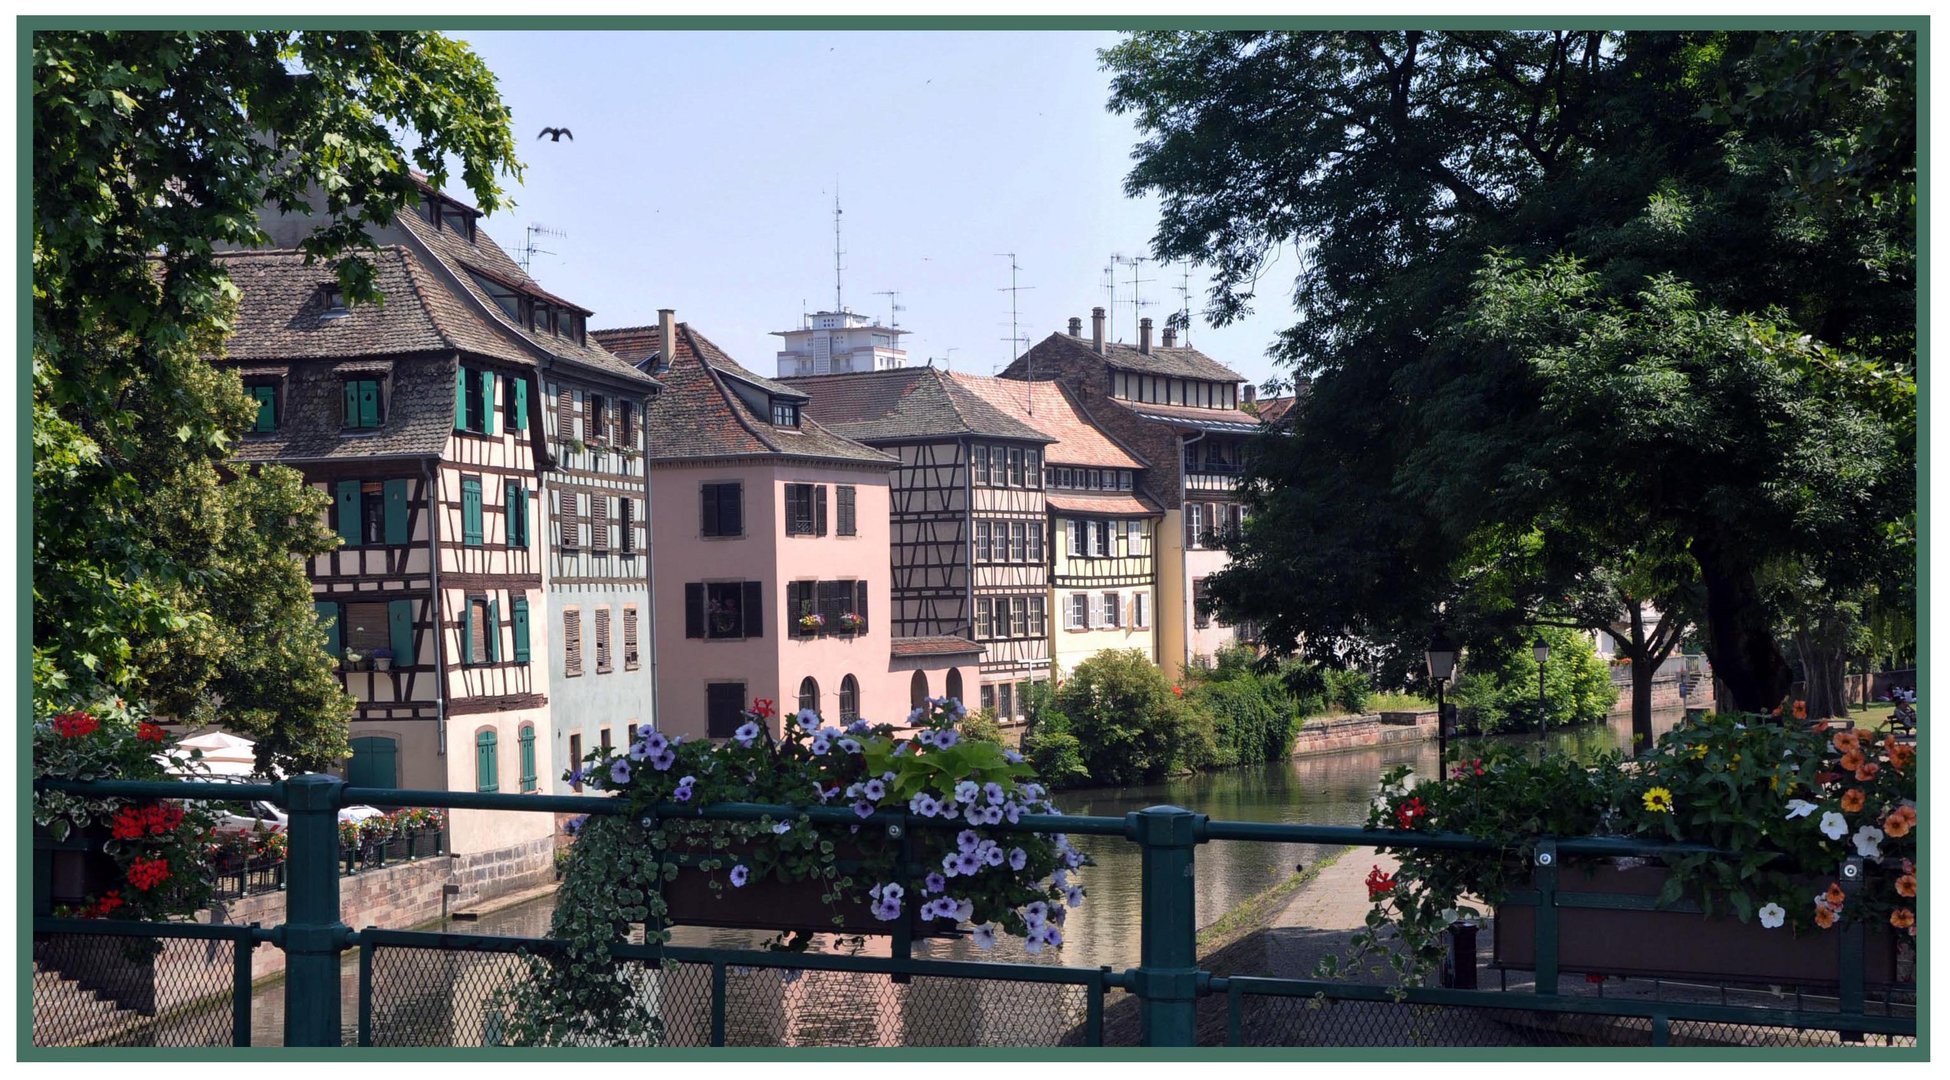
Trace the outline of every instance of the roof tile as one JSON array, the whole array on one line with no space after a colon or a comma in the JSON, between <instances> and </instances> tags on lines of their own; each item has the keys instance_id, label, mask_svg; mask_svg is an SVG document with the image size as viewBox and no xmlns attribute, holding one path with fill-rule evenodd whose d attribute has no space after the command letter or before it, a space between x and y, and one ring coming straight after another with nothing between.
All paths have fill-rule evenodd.
<instances>
[{"instance_id":1,"label":"roof tile","mask_svg":"<svg viewBox=\"0 0 1950 1080\"><path fill-rule=\"evenodd\" d=\"M969 434L1047 444L1053 438L1003 412L946 373L930 366L894 368L880 371L792 377L783 381L812 395L807 408L811 415L843 435L866 442L895 442Z\"/></svg>"}]
</instances>

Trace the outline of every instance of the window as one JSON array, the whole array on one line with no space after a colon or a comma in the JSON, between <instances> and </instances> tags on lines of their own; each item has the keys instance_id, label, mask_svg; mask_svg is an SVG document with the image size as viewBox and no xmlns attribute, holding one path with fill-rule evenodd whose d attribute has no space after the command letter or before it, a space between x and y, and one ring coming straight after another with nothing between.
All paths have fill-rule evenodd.
<instances>
[{"instance_id":1,"label":"window","mask_svg":"<svg viewBox=\"0 0 1950 1080\"><path fill-rule=\"evenodd\" d=\"M1126 522L1126 541L1128 553L1133 555L1142 554L1144 534L1144 523L1139 520L1131 520Z\"/></svg>"},{"instance_id":2,"label":"window","mask_svg":"<svg viewBox=\"0 0 1950 1080\"><path fill-rule=\"evenodd\" d=\"M713 738L729 738L744 721L743 713L746 699L746 684L742 682L716 682L707 684L707 736Z\"/></svg>"},{"instance_id":3,"label":"window","mask_svg":"<svg viewBox=\"0 0 1950 1080\"><path fill-rule=\"evenodd\" d=\"M799 407L797 403L788 400L775 398L771 400L772 422L775 426L788 427L799 427Z\"/></svg>"},{"instance_id":4,"label":"window","mask_svg":"<svg viewBox=\"0 0 1950 1080\"><path fill-rule=\"evenodd\" d=\"M993 710L995 706L995 698L994 687L989 684L983 684L980 689L980 708L984 710Z\"/></svg>"},{"instance_id":5,"label":"window","mask_svg":"<svg viewBox=\"0 0 1950 1080\"><path fill-rule=\"evenodd\" d=\"M337 482L335 496L338 531L346 547L376 545L387 543L405 543L405 481L374 482L346 480Z\"/></svg>"},{"instance_id":6,"label":"window","mask_svg":"<svg viewBox=\"0 0 1950 1080\"><path fill-rule=\"evenodd\" d=\"M585 442L593 444L605 442L608 433L607 403L602 395L589 392L584 392L584 419Z\"/></svg>"},{"instance_id":7,"label":"window","mask_svg":"<svg viewBox=\"0 0 1950 1080\"><path fill-rule=\"evenodd\" d=\"M638 638L638 609L633 605L626 605L623 609L623 645L625 670L637 670L640 666Z\"/></svg>"},{"instance_id":8,"label":"window","mask_svg":"<svg viewBox=\"0 0 1950 1080\"><path fill-rule=\"evenodd\" d=\"M1207 595L1205 579L1201 578L1193 580L1192 597L1194 608L1194 623L1196 628L1203 629L1210 625L1210 618L1204 607L1203 602Z\"/></svg>"},{"instance_id":9,"label":"window","mask_svg":"<svg viewBox=\"0 0 1950 1080\"><path fill-rule=\"evenodd\" d=\"M519 729L519 756L521 792L530 793L538 791L535 745L535 729L531 723L523 723Z\"/></svg>"},{"instance_id":10,"label":"window","mask_svg":"<svg viewBox=\"0 0 1950 1080\"><path fill-rule=\"evenodd\" d=\"M1025 487L1023 450L1012 448L1008 452L1008 486Z\"/></svg>"},{"instance_id":11,"label":"window","mask_svg":"<svg viewBox=\"0 0 1950 1080\"><path fill-rule=\"evenodd\" d=\"M1188 549L1200 548L1204 530L1203 504L1189 502L1184 505L1185 545Z\"/></svg>"},{"instance_id":12,"label":"window","mask_svg":"<svg viewBox=\"0 0 1950 1080\"><path fill-rule=\"evenodd\" d=\"M860 719L859 685L856 678L851 674L844 675L840 685L839 704L842 722L850 722Z\"/></svg>"},{"instance_id":13,"label":"window","mask_svg":"<svg viewBox=\"0 0 1950 1080\"><path fill-rule=\"evenodd\" d=\"M787 484L785 488L785 535L790 536L825 536L827 529L827 493L825 485Z\"/></svg>"},{"instance_id":14,"label":"window","mask_svg":"<svg viewBox=\"0 0 1950 1080\"><path fill-rule=\"evenodd\" d=\"M1024 562L1028 560L1028 523L1020 521L1010 523L1010 559L1015 562Z\"/></svg>"},{"instance_id":15,"label":"window","mask_svg":"<svg viewBox=\"0 0 1950 1080\"><path fill-rule=\"evenodd\" d=\"M992 556L991 533L992 527L989 521L976 521L975 526L975 550L974 557L976 561L983 562L991 561Z\"/></svg>"},{"instance_id":16,"label":"window","mask_svg":"<svg viewBox=\"0 0 1950 1080\"><path fill-rule=\"evenodd\" d=\"M1044 560L1043 548L1044 536L1044 527L1041 521L1029 523L1027 527L1028 545L1028 561L1035 564L1042 564Z\"/></svg>"},{"instance_id":17,"label":"window","mask_svg":"<svg viewBox=\"0 0 1950 1080\"><path fill-rule=\"evenodd\" d=\"M610 549L610 539L609 512L610 496L599 492L594 492L589 495L591 510L591 551L599 553L607 553Z\"/></svg>"},{"instance_id":18,"label":"window","mask_svg":"<svg viewBox=\"0 0 1950 1080\"><path fill-rule=\"evenodd\" d=\"M1045 637L1047 633L1046 612L1046 598L1040 595L1029 597L1029 608L1030 636L1038 638Z\"/></svg>"},{"instance_id":19,"label":"window","mask_svg":"<svg viewBox=\"0 0 1950 1080\"><path fill-rule=\"evenodd\" d=\"M1024 469L1025 485L1032 488L1040 488L1042 484L1042 473L1040 452L1034 449L1025 451L1025 465Z\"/></svg>"},{"instance_id":20,"label":"window","mask_svg":"<svg viewBox=\"0 0 1950 1080\"><path fill-rule=\"evenodd\" d=\"M701 535L708 537L742 537L742 484L738 482L725 483L709 483L701 485Z\"/></svg>"},{"instance_id":21,"label":"window","mask_svg":"<svg viewBox=\"0 0 1950 1080\"><path fill-rule=\"evenodd\" d=\"M257 404L257 410L250 433L264 433L275 432L278 427L278 388L276 384L251 383L246 385L245 390Z\"/></svg>"},{"instance_id":22,"label":"window","mask_svg":"<svg viewBox=\"0 0 1950 1080\"><path fill-rule=\"evenodd\" d=\"M723 639L757 638L762 636L762 583L754 581L690 583L685 584L687 638Z\"/></svg>"},{"instance_id":23,"label":"window","mask_svg":"<svg viewBox=\"0 0 1950 1080\"><path fill-rule=\"evenodd\" d=\"M1090 549L1089 554L1093 557L1105 557L1110 555L1110 523L1105 521L1094 521L1086 523L1090 539Z\"/></svg>"},{"instance_id":24,"label":"window","mask_svg":"<svg viewBox=\"0 0 1950 1080\"><path fill-rule=\"evenodd\" d=\"M612 747L612 740L611 729L606 726L599 728L599 749L606 754Z\"/></svg>"},{"instance_id":25,"label":"window","mask_svg":"<svg viewBox=\"0 0 1950 1080\"><path fill-rule=\"evenodd\" d=\"M525 431L527 427L528 401L528 382L526 378L518 377L510 377L509 381L512 392L507 396L506 403L505 428L509 431Z\"/></svg>"},{"instance_id":26,"label":"window","mask_svg":"<svg viewBox=\"0 0 1950 1080\"><path fill-rule=\"evenodd\" d=\"M346 648L369 657L374 650L383 647L391 648L391 633L388 604L384 602L363 602L343 604L343 639Z\"/></svg>"},{"instance_id":27,"label":"window","mask_svg":"<svg viewBox=\"0 0 1950 1080\"><path fill-rule=\"evenodd\" d=\"M480 477L463 477L461 483L462 523L463 543L468 546L483 546L482 499L482 482Z\"/></svg>"},{"instance_id":28,"label":"window","mask_svg":"<svg viewBox=\"0 0 1950 1080\"><path fill-rule=\"evenodd\" d=\"M946 678L945 696L959 703L962 699L964 691L962 676L958 669L950 669Z\"/></svg>"},{"instance_id":29,"label":"window","mask_svg":"<svg viewBox=\"0 0 1950 1080\"><path fill-rule=\"evenodd\" d=\"M498 377L494 372L463 367L457 369L455 430L484 434L494 434L495 385Z\"/></svg>"},{"instance_id":30,"label":"window","mask_svg":"<svg viewBox=\"0 0 1950 1080\"><path fill-rule=\"evenodd\" d=\"M973 482L978 485L988 485L990 481L990 469L989 448L985 446L976 446L971 449L974 475Z\"/></svg>"},{"instance_id":31,"label":"window","mask_svg":"<svg viewBox=\"0 0 1950 1080\"><path fill-rule=\"evenodd\" d=\"M528 520L529 499L527 489L509 479L504 481L506 530L506 540L509 547L526 548L530 540Z\"/></svg>"},{"instance_id":32,"label":"window","mask_svg":"<svg viewBox=\"0 0 1950 1080\"><path fill-rule=\"evenodd\" d=\"M1087 523L1077 519L1064 519L1064 523L1067 542L1067 554L1073 557L1081 557L1084 553L1084 541L1083 536Z\"/></svg>"},{"instance_id":33,"label":"window","mask_svg":"<svg viewBox=\"0 0 1950 1080\"><path fill-rule=\"evenodd\" d=\"M572 770L579 772L583 760L582 747L582 737L580 733L574 733L569 736L569 753ZM580 792L582 788L581 782L571 782L572 791Z\"/></svg>"},{"instance_id":34,"label":"window","mask_svg":"<svg viewBox=\"0 0 1950 1080\"><path fill-rule=\"evenodd\" d=\"M997 686L997 715L999 719L1008 719L1015 717L1014 690L1014 683L1004 683Z\"/></svg>"},{"instance_id":35,"label":"window","mask_svg":"<svg viewBox=\"0 0 1950 1080\"><path fill-rule=\"evenodd\" d=\"M1102 593L1103 624L1105 628L1119 628L1121 612L1121 599L1119 594L1115 591Z\"/></svg>"},{"instance_id":36,"label":"window","mask_svg":"<svg viewBox=\"0 0 1950 1080\"><path fill-rule=\"evenodd\" d=\"M993 626L994 602L992 598L983 597L976 600L975 634L978 639L989 639L995 637Z\"/></svg>"},{"instance_id":37,"label":"window","mask_svg":"<svg viewBox=\"0 0 1950 1080\"><path fill-rule=\"evenodd\" d=\"M635 509L638 500L628 497L620 497L619 501L620 519L620 551L626 555L636 554L636 523L638 515Z\"/></svg>"},{"instance_id":38,"label":"window","mask_svg":"<svg viewBox=\"0 0 1950 1080\"><path fill-rule=\"evenodd\" d=\"M857 536L856 515L856 504L857 488L851 485L839 485L836 489L838 513L837 536Z\"/></svg>"},{"instance_id":39,"label":"window","mask_svg":"<svg viewBox=\"0 0 1950 1080\"><path fill-rule=\"evenodd\" d=\"M381 422L381 401L380 382L376 379L355 379L344 382L344 427L355 429L369 429L379 427Z\"/></svg>"},{"instance_id":40,"label":"window","mask_svg":"<svg viewBox=\"0 0 1950 1080\"><path fill-rule=\"evenodd\" d=\"M596 607L593 612L596 661L596 669L598 673L607 673L613 671L611 641L611 610L608 606Z\"/></svg>"},{"instance_id":41,"label":"window","mask_svg":"<svg viewBox=\"0 0 1950 1080\"><path fill-rule=\"evenodd\" d=\"M500 661L498 615L498 602L484 597L473 597L468 600L463 612L463 664L491 663Z\"/></svg>"},{"instance_id":42,"label":"window","mask_svg":"<svg viewBox=\"0 0 1950 1080\"><path fill-rule=\"evenodd\" d=\"M910 680L910 704L912 708L922 708L929 694L928 682L925 672L916 670Z\"/></svg>"},{"instance_id":43,"label":"window","mask_svg":"<svg viewBox=\"0 0 1950 1080\"><path fill-rule=\"evenodd\" d=\"M567 608L564 612L564 627L563 638L565 661L565 677L580 676L583 672L580 611L576 608Z\"/></svg>"},{"instance_id":44,"label":"window","mask_svg":"<svg viewBox=\"0 0 1950 1080\"><path fill-rule=\"evenodd\" d=\"M1024 637L1028 635L1028 598L1019 596L1011 599L1010 604L1012 613L1011 624L1011 634L1016 637Z\"/></svg>"},{"instance_id":45,"label":"window","mask_svg":"<svg viewBox=\"0 0 1950 1080\"><path fill-rule=\"evenodd\" d=\"M1090 618L1090 607L1088 593L1073 593L1070 597L1070 605L1065 629L1082 630L1089 628Z\"/></svg>"},{"instance_id":46,"label":"window","mask_svg":"<svg viewBox=\"0 0 1950 1080\"><path fill-rule=\"evenodd\" d=\"M491 729L485 729L477 733L477 792L498 792L498 774L497 733Z\"/></svg>"},{"instance_id":47,"label":"window","mask_svg":"<svg viewBox=\"0 0 1950 1080\"><path fill-rule=\"evenodd\" d=\"M800 683L798 693L798 709L802 711L809 710L817 713L820 709L820 694L818 684L814 678L807 676Z\"/></svg>"},{"instance_id":48,"label":"window","mask_svg":"<svg viewBox=\"0 0 1950 1080\"><path fill-rule=\"evenodd\" d=\"M1148 628L1149 624L1147 607L1148 595L1142 591L1133 595L1133 627L1140 629Z\"/></svg>"}]
</instances>

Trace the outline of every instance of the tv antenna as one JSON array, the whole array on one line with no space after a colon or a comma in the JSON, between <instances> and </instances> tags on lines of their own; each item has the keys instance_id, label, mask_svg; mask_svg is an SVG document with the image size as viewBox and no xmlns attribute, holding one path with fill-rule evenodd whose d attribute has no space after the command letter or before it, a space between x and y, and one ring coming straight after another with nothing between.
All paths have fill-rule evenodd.
<instances>
[{"instance_id":1,"label":"tv antenna","mask_svg":"<svg viewBox=\"0 0 1950 1080\"><path fill-rule=\"evenodd\" d=\"M524 273L530 272L533 255L553 255L557 253L536 246L536 237L555 239L563 239L567 237L566 232L537 223L526 225L524 239L518 253L518 262Z\"/></svg>"},{"instance_id":2,"label":"tv antenna","mask_svg":"<svg viewBox=\"0 0 1950 1080\"><path fill-rule=\"evenodd\" d=\"M876 292L872 295L889 297L890 307L890 328L899 328L898 316L900 312L907 310L905 306L898 303L901 292L897 290L885 290Z\"/></svg>"},{"instance_id":3,"label":"tv antenna","mask_svg":"<svg viewBox=\"0 0 1950 1080\"><path fill-rule=\"evenodd\" d=\"M1132 289L1133 323L1135 327L1143 307L1155 306L1156 301L1144 301L1140 299L1140 284L1153 283L1156 279L1143 279L1139 277L1140 267L1151 260L1143 256L1126 258L1113 255L1114 263L1130 267L1132 276L1128 282Z\"/></svg>"},{"instance_id":4,"label":"tv antenna","mask_svg":"<svg viewBox=\"0 0 1950 1080\"><path fill-rule=\"evenodd\" d=\"M949 347L944 354L944 370L952 371L952 353L960 347Z\"/></svg>"},{"instance_id":5,"label":"tv antenna","mask_svg":"<svg viewBox=\"0 0 1950 1080\"><path fill-rule=\"evenodd\" d=\"M842 275L843 269L842 258L844 253L841 243L841 222L842 210L837 190L838 186L836 181L834 206L835 264L835 312L843 312Z\"/></svg>"},{"instance_id":6,"label":"tv antenna","mask_svg":"<svg viewBox=\"0 0 1950 1080\"><path fill-rule=\"evenodd\" d=\"M1011 263L1011 285L997 290L1011 292L1011 336L1005 340L1010 341L1012 348L1010 362L1014 359L1014 349L1020 346L1026 349L1027 339L1020 333L1018 299L1019 291L1031 291L1035 287L1021 286L1018 283L1019 266L1016 253L996 253L996 257L1007 257Z\"/></svg>"},{"instance_id":7,"label":"tv antenna","mask_svg":"<svg viewBox=\"0 0 1950 1080\"><path fill-rule=\"evenodd\" d=\"M1189 285L1190 268L1188 264L1180 264L1181 282L1177 289L1181 295L1181 316L1183 324L1185 347L1191 347L1190 332L1191 322L1189 314L1191 289Z\"/></svg>"},{"instance_id":8,"label":"tv antenna","mask_svg":"<svg viewBox=\"0 0 1950 1080\"><path fill-rule=\"evenodd\" d=\"M1116 300L1115 277L1115 266L1124 257L1113 252L1111 260L1104 269L1104 278L1107 295L1107 302L1105 308L1107 318L1106 341L1115 341L1114 318Z\"/></svg>"}]
</instances>

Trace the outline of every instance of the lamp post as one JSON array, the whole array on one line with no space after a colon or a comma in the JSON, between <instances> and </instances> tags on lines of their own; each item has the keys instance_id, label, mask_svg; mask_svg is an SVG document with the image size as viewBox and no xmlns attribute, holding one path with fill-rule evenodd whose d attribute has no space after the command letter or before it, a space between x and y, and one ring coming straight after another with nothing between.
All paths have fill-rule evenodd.
<instances>
[{"instance_id":1,"label":"lamp post","mask_svg":"<svg viewBox=\"0 0 1950 1080\"><path fill-rule=\"evenodd\" d=\"M1540 632L1533 644L1533 655L1539 667L1539 736L1538 751L1540 762L1544 754L1547 741L1547 705L1545 687L1545 666L1549 653L1549 645Z\"/></svg>"},{"instance_id":2,"label":"lamp post","mask_svg":"<svg viewBox=\"0 0 1950 1080\"><path fill-rule=\"evenodd\" d=\"M1445 778L1447 768L1447 740L1451 720L1444 698L1444 686L1453 676L1459 649L1438 624L1425 652L1428 674L1435 684L1438 700L1438 779Z\"/></svg>"}]
</instances>

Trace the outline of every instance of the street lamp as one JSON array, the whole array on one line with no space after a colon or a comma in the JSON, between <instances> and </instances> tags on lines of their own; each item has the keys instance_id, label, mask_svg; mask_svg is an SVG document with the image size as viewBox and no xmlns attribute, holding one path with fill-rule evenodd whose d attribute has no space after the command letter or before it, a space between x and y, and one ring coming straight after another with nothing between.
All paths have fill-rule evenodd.
<instances>
[{"instance_id":1,"label":"street lamp","mask_svg":"<svg viewBox=\"0 0 1950 1080\"><path fill-rule=\"evenodd\" d=\"M1450 725L1449 713L1444 698L1444 684L1453 677L1459 649L1448 637L1439 623L1424 653L1429 676L1435 684L1438 698L1438 731L1439 753L1438 778L1444 777L1447 769L1447 741Z\"/></svg>"},{"instance_id":2,"label":"street lamp","mask_svg":"<svg viewBox=\"0 0 1950 1080\"><path fill-rule=\"evenodd\" d=\"M1533 644L1533 655L1539 668L1539 759L1544 755L1547 739L1547 709L1545 687L1545 665L1549 655L1549 645L1540 632Z\"/></svg>"}]
</instances>

